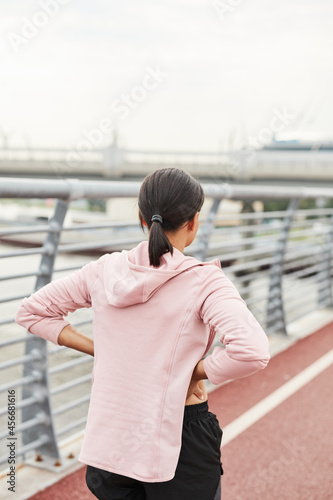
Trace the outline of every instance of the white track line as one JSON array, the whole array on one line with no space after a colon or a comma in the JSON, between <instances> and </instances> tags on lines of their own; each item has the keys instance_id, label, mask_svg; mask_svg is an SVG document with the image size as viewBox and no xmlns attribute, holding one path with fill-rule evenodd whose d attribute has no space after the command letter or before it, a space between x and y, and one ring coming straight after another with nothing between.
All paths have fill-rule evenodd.
<instances>
[{"instance_id":1,"label":"white track line","mask_svg":"<svg viewBox=\"0 0 333 500\"><path fill-rule=\"evenodd\" d=\"M269 412L309 382L333 363L333 349L327 353L305 369L247 411L223 428L223 432L222 447L227 444Z\"/></svg>"}]
</instances>

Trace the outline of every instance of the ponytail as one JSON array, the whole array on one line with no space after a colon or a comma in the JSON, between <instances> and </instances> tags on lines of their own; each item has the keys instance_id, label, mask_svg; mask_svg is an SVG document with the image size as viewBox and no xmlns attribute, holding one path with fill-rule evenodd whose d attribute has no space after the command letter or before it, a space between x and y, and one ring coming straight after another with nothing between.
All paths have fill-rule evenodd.
<instances>
[{"instance_id":1,"label":"ponytail","mask_svg":"<svg viewBox=\"0 0 333 500\"><path fill-rule=\"evenodd\" d=\"M160 259L163 254L169 252L173 255L173 248L165 232L175 232L186 223L188 223L201 208L204 201L204 194L203 189L199 182L190 175L182 170L174 168L166 168L157 170L146 177L141 185L138 202L139 206L139 217L142 229L144 228L144 221L147 226L149 231L149 246L148 244L150 266L158 267L160 264Z\"/></svg>"},{"instance_id":2,"label":"ponytail","mask_svg":"<svg viewBox=\"0 0 333 500\"><path fill-rule=\"evenodd\" d=\"M157 267L160 265L160 257L165 253L170 252L173 256L173 247L170 242L168 238L162 228L162 224L156 220L152 222L149 237L149 246L148 244L150 265Z\"/></svg>"}]
</instances>

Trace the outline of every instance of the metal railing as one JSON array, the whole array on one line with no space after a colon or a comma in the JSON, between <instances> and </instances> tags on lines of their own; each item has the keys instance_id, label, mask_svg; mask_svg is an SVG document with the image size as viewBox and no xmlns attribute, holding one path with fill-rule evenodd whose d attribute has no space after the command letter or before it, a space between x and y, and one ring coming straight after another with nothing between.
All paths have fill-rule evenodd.
<instances>
[{"instance_id":1,"label":"metal railing","mask_svg":"<svg viewBox=\"0 0 333 500\"><path fill-rule=\"evenodd\" d=\"M74 432L83 432L90 397L92 357L48 343L43 339L23 331L14 321L15 313L21 300L50 281L78 269L95 255L132 247L144 239L137 220L122 221L106 216L97 222L65 223L66 213L74 200L136 198L140 187L138 182L118 182L65 180L0 179L0 198L17 199L57 199L53 216L43 223L20 226L0 221L0 240L3 244L0 256L0 306L5 310L0 319L1 375L0 393L4 395L14 390L16 418L15 435L19 439L15 455L22 460L42 459L44 466L53 470L62 460L59 445ZM333 307L332 294L333 246L333 208L298 209L301 199L333 199L333 189L323 188L251 186L212 183L204 185L206 203L197 237L185 253L201 260L220 259L225 273L234 283L250 309L268 334L281 333L287 334L290 323L318 308ZM227 213L222 202L226 200L245 201L280 199L289 200L287 211L264 212L259 210L247 213L235 209ZM70 322L91 336L91 310L81 310L69 315ZM8 440L7 422L8 410L7 401L0 410L1 440ZM8 454L0 457L0 466L7 467Z\"/></svg>"}]
</instances>

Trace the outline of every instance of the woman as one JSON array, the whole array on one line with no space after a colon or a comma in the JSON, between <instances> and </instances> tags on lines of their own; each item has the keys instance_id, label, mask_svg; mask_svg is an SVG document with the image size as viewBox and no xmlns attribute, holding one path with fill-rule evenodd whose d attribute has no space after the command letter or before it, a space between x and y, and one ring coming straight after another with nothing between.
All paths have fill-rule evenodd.
<instances>
[{"instance_id":1,"label":"woman","mask_svg":"<svg viewBox=\"0 0 333 500\"><path fill-rule=\"evenodd\" d=\"M15 319L31 332L55 343L94 355L91 396L84 439L78 460L87 465L86 481L89 488L98 499L195 500L214 500L221 478L220 446L222 433L215 415L209 412L203 380L208 379L215 384L249 375L265 367L269 359L267 337L230 280L223 273L219 260L204 263L183 254L184 248L192 243L199 227L199 213L204 201L203 188L193 177L181 170L169 168L156 171L146 177L139 192L139 215L141 226L148 226L149 239L131 250L107 254L65 278L54 281L24 300ZM62 316L81 307L93 307L93 341L75 329ZM206 355L217 333L225 348L216 347L211 355Z\"/></svg>"}]
</instances>

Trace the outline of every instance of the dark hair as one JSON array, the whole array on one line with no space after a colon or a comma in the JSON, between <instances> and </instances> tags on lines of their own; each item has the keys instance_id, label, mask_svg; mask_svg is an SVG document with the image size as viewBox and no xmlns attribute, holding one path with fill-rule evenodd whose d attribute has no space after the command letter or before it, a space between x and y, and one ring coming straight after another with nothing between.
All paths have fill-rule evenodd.
<instances>
[{"instance_id":1,"label":"dark hair","mask_svg":"<svg viewBox=\"0 0 333 500\"><path fill-rule=\"evenodd\" d=\"M143 229L143 219L146 223L149 231L149 258L150 264L157 268L160 264L160 257L165 253L169 252L173 255L173 248L164 231L171 232L175 232L186 223L188 223L201 208L204 201L204 194L203 189L199 182L189 174L182 170L174 168L163 168L155 171L147 176L144 180L140 189L138 202L139 208L139 216L142 229ZM151 221L152 215L157 215L161 216L163 220L162 224L157 220Z\"/></svg>"}]
</instances>

